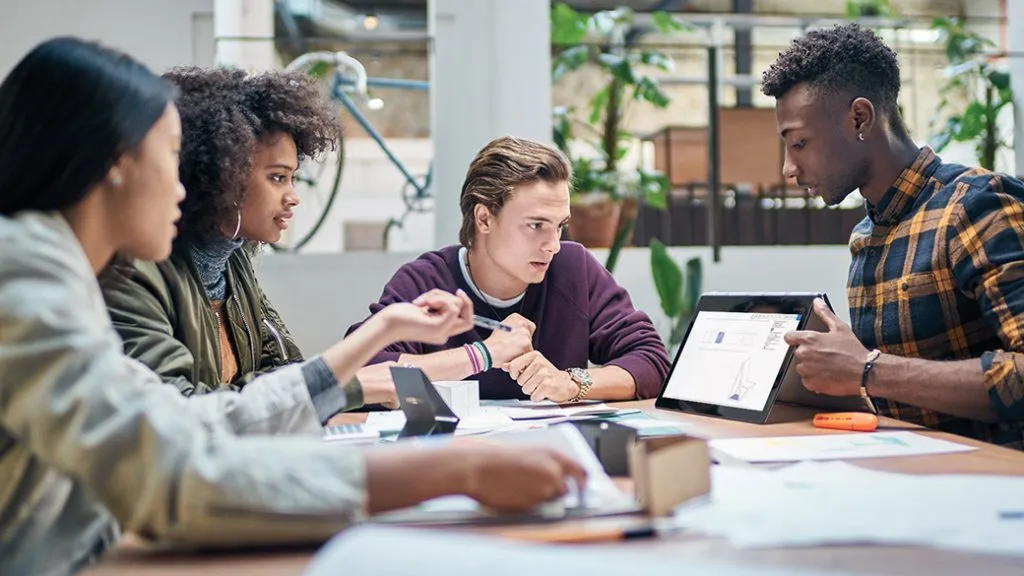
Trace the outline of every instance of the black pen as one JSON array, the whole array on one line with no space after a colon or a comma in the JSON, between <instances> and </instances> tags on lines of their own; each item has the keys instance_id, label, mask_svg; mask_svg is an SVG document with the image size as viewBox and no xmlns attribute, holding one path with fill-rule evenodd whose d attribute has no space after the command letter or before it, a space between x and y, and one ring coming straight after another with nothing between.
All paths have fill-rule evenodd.
<instances>
[{"instance_id":1,"label":"black pen","mask_svg":"<svg viewBox=\"0 0 1024 576\"><path fill-rule=\"evenodd\" d=\"M499 330L507 332L511 332L512 328L495 320L477 315L473 315L474 324L479 327L485 328L491 330Z\"/></svg>"}]
</instances>

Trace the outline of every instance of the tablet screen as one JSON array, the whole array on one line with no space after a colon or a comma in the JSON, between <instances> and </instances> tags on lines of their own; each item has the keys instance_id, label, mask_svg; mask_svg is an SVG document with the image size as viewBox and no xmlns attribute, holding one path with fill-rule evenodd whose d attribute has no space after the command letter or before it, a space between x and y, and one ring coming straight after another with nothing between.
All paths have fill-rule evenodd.
<instances>
[{"instance_id":1,"label":"tablet screen","mask_svg":"<svg viewBox=\"0 0 1024 576\"><path fill-rule=\"evenodd\" d=\"M790 348L782 338L787 332L798 328L801 314L707 311L698 311L662 396L670 399L758 411L763 411Z\"/></svg>"}]
</instances>

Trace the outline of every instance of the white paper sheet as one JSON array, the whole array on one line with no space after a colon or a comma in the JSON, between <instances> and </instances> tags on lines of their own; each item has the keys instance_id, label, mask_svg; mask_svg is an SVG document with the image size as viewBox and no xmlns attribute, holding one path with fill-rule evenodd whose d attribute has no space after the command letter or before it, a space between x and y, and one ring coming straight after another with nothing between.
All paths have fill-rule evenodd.
<instances>
[{"instance_id":1,"label":"white paper sheet","mask_svg":"<svg viewBox=\"0 0 1024 576\"><path fill-rule=\"evenodd\" d=\"M863 458L896 457L951 453L975 450L973 447L905 431L891 432L861 433L776 437L747 438L714 440L709 442L713 457L720 462L739 461L751 463L790 462L809 460L840 460Z\"/></svg>"},{"instance_id":2,"label":"white paper sheet","mask_svg":"<svg viewBox=\"0 0 1024 576\"><path fill-rule=\"evenodd\" d=\"M723 560L689 559L682 561L678 557L653 555L646 549L632 549L627 546L557 546L509 541L497 538L450 531L430 531L368 525L348 529L331 540L317 553L305 571L305 576L334 576L338 574L386 574L390 576L418 576L424 574L443 574L447 576L511 576L548 574L562 576L592 576L602 574L643 574L647 576L675 576L681 574L698 574L702 576L805 576L821 574L842 575L833 571L826 572L779 567L734 564Z\"/></svg>"},{"instance_id":3,"label":"white paper sheet","mask_svg":"<svg viewBox=\"0 0 1024 576\"><path fill-rule=\"evenodd\" d=\"M543 447L556 450L576 460L587 470L588 478L581 501L576 487L570 487L570 493L564 497L541 506L533 514L535 518L560 518L568 516L594 516L637 511L639 507L635 499L619 490L604 469L580 432L569 423L523 431L494 435L489 438L494 442L514 445ZM449 496L431 500L417 506L375 516L370 521L385 523L434 524L488 522L502 519L499 515L481 508L472 499L462 496Z\"/></svg>"},{"instance_id":4,"label":"white paper sheet","mask_svg":"<svg viewBox=\"0 0 1024 576\"><path fill-rule=\"evenodd\" d=\"M627 418L619 420L615 420L614 423L634 429L642 434L649 432L659 432L663 431L671 433L684 433L687 428L686 424L680 421L650 418Z\"/></svg>"},{"instance_id":5,"label":"white paper sheet","mask_svg":"<svg viewBox=\"0 0 1024 576\"><path fill-rule=\"evenodd\" d=\"M706 535L724 537L737 547L778 547L868 544L926 546L969 552L1024 555L1024 477L961 475L908 475L874 471L841 462L807 462L772 470L747 467L713 466L711 499L677 508L675 522Z\"/></svg>"},{"instance_id":6,"label":"white paper sheet","mask_svg":"<svg viewBox=\"0 0 1024 576\"><path fill-rule=\"evenodd\" d=\"M456 436L471 435L489 433L513 428L515 423L513 419L495 410L487 409L481 409L468 416L460 418L455 432ZM369 429L378 431L383 434L397 433L404 427L406 420L405 413L399 410L368 413L367 420L364 426Z\"/></svg>"},{"instance_id":7,"label":"white paper sheet","mask_svg":"<svg viewBox=\"0 0 1024 576\"><path fill-rule=\"evenodd\" d=\"M560 418L603 416L619 414L624 411L609 406L603 403L576 406L530 407L501 406L492 408L516 420Z\"/></svg>"}]
</instances>

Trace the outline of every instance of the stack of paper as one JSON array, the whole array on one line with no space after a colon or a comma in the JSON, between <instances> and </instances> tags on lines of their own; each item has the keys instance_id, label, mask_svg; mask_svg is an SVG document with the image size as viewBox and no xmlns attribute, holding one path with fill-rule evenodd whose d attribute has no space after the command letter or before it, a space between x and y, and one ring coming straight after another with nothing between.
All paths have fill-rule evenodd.
<instances>
[{"instance_id":1,"label":"stack of paper","mask_svg":"<svg viewBox=\"0 0 1024 576\"><path fill-rule=\"evenodd\" d=\"M620 414L625 411L610 406L602 402L588 402L566 406L560 405L550 401L534 402L518 400L507 400L503 401L481 401L482 410L495 410L515 420L587 418ZM638 409L625 412L639 412Z\"/></svg>"},{"instance_id":2,"label":"stack of paper","mask_svg":"<svg viewBox=\"0 0 1024 576\"><path fill-rule=\"evenodd\" d=\"M481 409L460 419L455 432L456 436L483 434L512 428L515 423L513 419L495 410ZM404 426L407 420L403 411L395 410L396 411L369 412L364 427L382 434L393 434L399 432Z\"/></svg>"},{"instance_id":3,"label":"stack of paper","mask_svg":"<svg viewBox=\"0 0 1024 576\"><path fill-rule=\"evenodd\" d=\"M715 465L712 470L712 493L709 501L687 505L676 510L676 523L708 535L724 537L737 547L771 547L855 544L918 545L985 553L1024 555L1024 477L960 475L919 476L874 471L839 462L806 462L773 470Z\"/></svg>"},{"instance_id":4,"label":"stack of paper","mask_svg":"<svg viewBox=\"0 0 1024 576\"><path fill-rule=\"evenodd\" d=\"M632 414L621 417L611 418L610 422L631 428L637 431L637 436L657 436L682 434L687 432L688 427L685 422L678 420L660 419L641 412L637 414Z\"/></svg>"},{"instance_id":5,"label":"stack of paper","mask_svg":"<svg viewBox=\"0 0 1024 576\"><path fill-rule=\"evenodd\" d=\"M550 401L538 402L515 400L483 401L478 409L462 415L455 433L458 436L520 430L575 420L581 420L607 416L640 413L637 409L625 410L614 408L602 402L589 402L568 406L561 406ZM405 414L398 410L385 412L369 412L365 427L383 434L396 433L401 430L405 423Z\"/></svg>"},{"instance_id":6,"label":"stack of paper","mask_svg":"<svg viewBox=\"0 0 1024 576\"><path fill-rule=\"evenodd\" d=\"M715 459L721 462L738 461L750 463L791 462L813 460L842 460L860 458L898 457L939 454L971 451L977 448L906 431L893 432L861 433L776 437L747 438L714 440L708 443Z\"/></svg>"},{"instance_id":7,"label":"stack of paper","mask_svg":"<svg viewBox=\"0 0 1024 576\"><path fill-rule=\"evenodd\" d=\"M560 424L526 431L498 434L490 437L494 442L517 445L542 447L559 451L577 461L587 470L588 480L581 499L578 489L572 486L569 494L562 498L545 504L530 514L520 518L506 516L483 508L470 498L462 496L453 496L438 498L413 507L375 516L372 520L379 522L417 524L477 523L527 520L620 514L639 511L639 506L635 499L619 490L604 469L580 432L570 424Z\"/></svg>"}]
</instances>

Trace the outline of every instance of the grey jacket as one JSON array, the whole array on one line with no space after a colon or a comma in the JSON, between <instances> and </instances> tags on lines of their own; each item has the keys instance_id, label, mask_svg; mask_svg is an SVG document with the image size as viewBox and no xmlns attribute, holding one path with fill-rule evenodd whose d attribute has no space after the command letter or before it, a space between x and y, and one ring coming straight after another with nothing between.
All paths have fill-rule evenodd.
<instances>
[{"instance_id":1,"label":"grey jacket","mask_svg":"<svg viewBox=\"0 0 1024 576\"><path fill-rule=\"evenodd\" d=\"M320 441L321 427L299 363L256 378L239 393L227 392L186 398L140 363L125 356L86 256L66 221L58 214L24 213L14 218L0 217L0 574L60 574L74 572L114 543L120 529L183 546L196 547L320 541L365 516L365 464L360 453ZM277 432L295 436L268 437Z\"/></svg>"}]
</instances>

